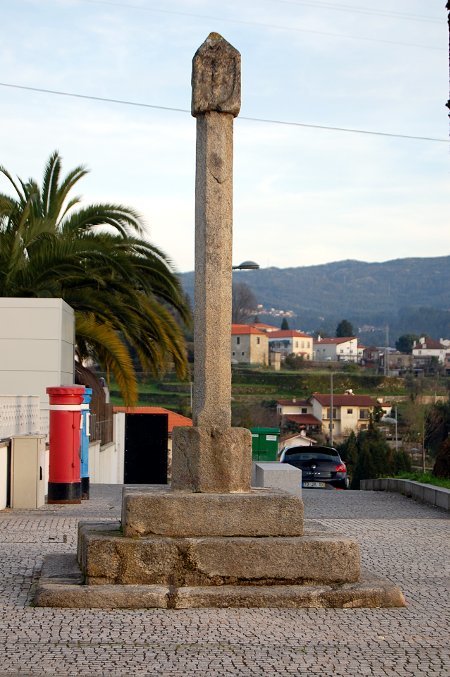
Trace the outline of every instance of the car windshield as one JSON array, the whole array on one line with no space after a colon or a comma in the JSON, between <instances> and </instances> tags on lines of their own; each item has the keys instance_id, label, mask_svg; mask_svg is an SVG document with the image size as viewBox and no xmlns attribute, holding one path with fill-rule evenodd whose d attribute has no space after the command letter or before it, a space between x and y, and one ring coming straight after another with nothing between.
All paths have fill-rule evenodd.
<instances>
[{"instance_id":1,"label":"car windshield","mask_svg":"<svg viewBox=\"0 0 450 677\"><path fill-rule=\"evenodd\" d=\"M310 451L304 451L297 448L287 449L285 452L285 459L289 458L291 460L305 461L314 460L323 460L336 462L340 460L340 458L335 451L330 449L330 452L320 451L322 452Z\"/></svg>"}]
</instances>

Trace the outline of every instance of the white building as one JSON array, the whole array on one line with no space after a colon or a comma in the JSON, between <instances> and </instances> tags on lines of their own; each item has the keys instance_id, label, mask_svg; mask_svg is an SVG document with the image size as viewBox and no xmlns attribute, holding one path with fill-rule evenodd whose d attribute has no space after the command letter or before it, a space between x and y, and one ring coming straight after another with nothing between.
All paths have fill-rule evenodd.
<instances>
[{"instance_id":1,"label":"white building","mask_svg":"<svg viewBox=\"0 0 450 677\"><path fill-rule=\"evenodd\" d=\"M437 357L439 364L444 364L446 359L446 355L449 351L444 344L429 337L423 336L418 341L414 341L412 352L413 357L418 358L428 358Z\"/></svg>"},{"instance_id":2,"label":"white building","mask_svg":"<svg viewBox=\"0 0 450 677\"><path fill-rule=\"evenodd\" d=\"M337 361L358 362L358 339L354 337L328 338L321 338L320 336L314 340L313 353L315 361Z\"/></svg>"},{"instance_id":3,"label":"white building","mask_svg":"<svg viewBox=\"0 0 450 677\"><path fill-rule=\"evenodd\" d=\"M302 357L306 360L312 360L313 352L313 337L297 330L279 330L268 333L269 347L269 351L278 352L284 356L293 354Z\"/></svg>"}]
</instances>

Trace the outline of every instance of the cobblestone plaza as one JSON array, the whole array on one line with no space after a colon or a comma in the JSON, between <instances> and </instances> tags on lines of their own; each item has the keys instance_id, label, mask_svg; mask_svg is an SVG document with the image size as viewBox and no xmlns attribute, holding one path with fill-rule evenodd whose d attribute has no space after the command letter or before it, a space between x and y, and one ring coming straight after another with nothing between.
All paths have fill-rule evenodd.
<instances>
[{"instance_id":1,"label":"cobblestone plaza","mask_svg":"<svg viewBox=\"0 0 450 677\"><path fill-rule=\"evenodd\" d=\"M306 530L318 530L350 537L360 542L363 567L372 573L398 584L405 593L408 607L398 609L226 609L118 611L34 608L31 604L44 554L76 551L77 524L79 520L116 520L120 518L121 486L93 485L90 500L79 505L49 505L34 511L0 511L0 628L1 654L0 675L155 675L412 675L450 677L450 537L448 513L416 503L399 495L374 492L304 490Z\"/></svg>"}]
</instances>

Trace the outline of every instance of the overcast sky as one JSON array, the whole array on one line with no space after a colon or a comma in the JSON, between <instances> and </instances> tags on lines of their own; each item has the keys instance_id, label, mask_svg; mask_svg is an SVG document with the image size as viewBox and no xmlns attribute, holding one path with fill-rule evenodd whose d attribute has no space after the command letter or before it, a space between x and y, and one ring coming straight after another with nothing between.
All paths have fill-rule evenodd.
<instances>
[{"instance_id":1,"label":"overcast sky","mask_svg":"<svg viewBox=\"0 0 450 677\"><path fill-rule=\"evenodd\" d=\"M448 96L448 38L444 0L349 1L295 0L27 0L3 0L0 51L0 81L4 83L180 109L190 109L191 58L211 30L219 32L242 53L242 117L441 139L445 142L407 139L235 119L234 191L234 263L253 258L262 266L286 267L317 264L346 259L383 261L395 258L450 255L447 100ZM78 186L87 202L112 201L135 207L145 218L150 239L164 250L181 272L194 269L195 120L187 113L67 97L0 86L0 163L20 177L40 179L47 157L58 148L67 171L82 163L92 171ZM0 192L7 190L6 182L0 182Z\"/></svg>"}]
</instances>

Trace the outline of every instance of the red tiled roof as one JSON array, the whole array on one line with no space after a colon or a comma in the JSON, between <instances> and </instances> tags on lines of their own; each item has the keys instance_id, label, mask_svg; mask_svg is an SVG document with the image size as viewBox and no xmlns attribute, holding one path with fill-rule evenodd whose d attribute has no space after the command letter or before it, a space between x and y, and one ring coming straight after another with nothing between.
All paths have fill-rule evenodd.
<instances>
[{"instance_id":1,"label":"red tiled roof","mask_svg":"<svg viewBox=\"0 0 450 677\"><path fill-rule=\"evenodd\" d=\"M269 336L269 340L279 338L292 338L296 337L303 338L312 338L311 336L296 330L278 330L276 331L270 332Z\"/></svg>"},{"instance_id":2,"label":"red tiled roof","mask_svg":"<svg viewBox=\"0 0 450 677\"><path fill-rule=\"evenodd\" d=\"M342 394L333 394L333 407L348 406L373 407L377 404L375 399L366 395ZM325 394L314 393L311 397L316 399L322 406L331 406L331 393Z\"/></svg>"},{"instance_id":3,"label":"red tiled roof","mask_svg":"<svg viewBox=\"0 0 450 677\"><path fill-rule=\"evenodd\" d=\"M122 406L113 406L113 413L147 414L168 414L168 432L171 433L174 427L181 426L192 426L192 420L189 418L167 409L161 407L149 406L126 407Z\"/></svg>"},{"instance_id":4,"label":"red tiled roof","mask_svg":"<svg viewBox=\"0 0 450 677\"><path fill-rule=\"evenodd\" d=\"M421 349L433 349L444 350L445 346L443 345L438 341L429 337L425 337L424 342L422 343L416 342L416 345L414 346L414 350Z\"/></svg>"},{"instance_id":5,"label":"red tiled roof","mask_svg":"<svg viewBox=\"0 0 450 677\"><path fill-rule=\"evenodd\" d=\"M314 343L321 344L338 344L352 340L353 340L357 337L341 337L339 338L328 338L314 339Z\"/></svg>"},{"instance_id":6,"label":"red tiled roof","mask_svg":"<svg viewBox=\"0 0 450 677\"><path fill-rule=\"evenodd\" d=\"M322 423L321 421L311 414L290 414L283 416L284 420L288 420L296 423L300 425L321 425Z\"/></svg>"},{"instance_id":7,"label":"red tiled roof","mask_svg":"<svg viewBox=\"0 0 450 677\"><path fill-rule=\"evenodd\" d=\"M252 325L240 324L232 324L231 329L231 335L244 335L248 334L259 335L267 336L267 333L256 328Z\"/></svg>"}]
</instances>

